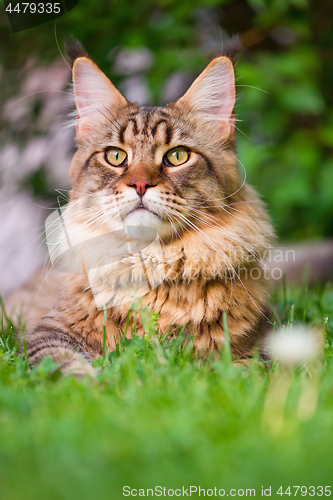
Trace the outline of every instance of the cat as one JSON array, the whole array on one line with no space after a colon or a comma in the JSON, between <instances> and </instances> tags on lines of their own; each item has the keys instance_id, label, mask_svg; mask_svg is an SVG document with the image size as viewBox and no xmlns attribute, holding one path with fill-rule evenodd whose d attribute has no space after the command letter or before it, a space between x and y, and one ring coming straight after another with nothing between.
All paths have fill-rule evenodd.
<instances>
[{"instance_id":1,"label":"cat","mask_svg":"<svg viewBox=\"0 0 333 500\"><path fill-rule=\"evenodd\" d=\"M64 213L65 224L77 238L71 246L79 249L71 261L71 251L67 256L68 273L57 273L61 285L55 304L43 317L35 328L27 333L26 344L30 367L49 355L55 360L64 374L71 373L78 376L94 373L90 361L102 354L103 324L106 328L106 350L114 350L119 326L125 328L131 298L126 298L120 277L135 282L134 292L140 294L142 302L159 315L158 332L173 331L174 336L184 324L186 333L192 337L195 350L203 356L223 348L225 342L223 312L227 313L231 351L234 359L250 357L256 346L261 344L269 325L269 314L267 310L268 281L262 272L261 261L274 236L264 205L252 187L243 181L235 148L235 88L234 61L235 43L209 64L180 99L163 107L141 107L126 100L76 41L67 48L72 64L74 94L77 111L76 123L77 149L72 160L69 173L72 186L68 207ZM152 230L151 241L157 235L159 249L152 258L147 254L145 264L140 253L127 253L113 261L109 255L116 240L108 240L108 235L117 234L127 227L138 228L136 235ZM103 237L92 252L100 264L87 268L86 260L82 265L82 243L96 237ZM140 292L148 272L147 261L154 262L160 278L157 283ZM139 315L135 325L138 336L144 334ZM126 334L131 338L131 327Z\"/></svg>"}]
</instances>

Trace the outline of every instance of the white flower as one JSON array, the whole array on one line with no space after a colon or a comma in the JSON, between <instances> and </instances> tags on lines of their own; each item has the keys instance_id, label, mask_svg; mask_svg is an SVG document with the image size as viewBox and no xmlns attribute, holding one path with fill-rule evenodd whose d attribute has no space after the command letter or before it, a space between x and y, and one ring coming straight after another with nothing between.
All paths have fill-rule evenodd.
<instances>
[{"instance_id":1,"label":"white flower","mask_svg":"<svg viewBox=\"0 0 333 500\"><path fill-rule=\"evenodd\" d=\"M282 363L288 365L296 365L308 362L316 356L320 345L318 337L310 330L303 327L294 327L294 328L272 333L268 341L269 350L273 359L277 359Z\"/></svg>"}]
</instances>

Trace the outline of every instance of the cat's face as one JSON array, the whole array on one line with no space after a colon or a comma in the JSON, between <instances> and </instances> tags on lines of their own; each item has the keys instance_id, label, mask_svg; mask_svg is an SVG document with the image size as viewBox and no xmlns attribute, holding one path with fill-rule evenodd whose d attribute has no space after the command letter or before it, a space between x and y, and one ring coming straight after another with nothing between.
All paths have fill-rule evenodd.
<instances>
[{"instance_id":1,"label":"cat's face","mask_svg":"<svg viewBox=\"0 0 333 500\"><path fill-rule=\"evenodd\" d=\"M73 185L72 199L89 195L93 208L100 213L99 225L108 225L117 214L126 225L154 227L165 242L184 232L204 225L209 214L223 216L223 203L240 184L232 142L234 124L232 114L235 98L233 66L227 57L216 58L197 79L186 94L176 102L163 108L138 107L125 99L98 68L88 58L82 57L76 60L73 70L74 90L78 113L77 127L78 149L71 166L71 177Z\"/></svg>"}]
</instances>

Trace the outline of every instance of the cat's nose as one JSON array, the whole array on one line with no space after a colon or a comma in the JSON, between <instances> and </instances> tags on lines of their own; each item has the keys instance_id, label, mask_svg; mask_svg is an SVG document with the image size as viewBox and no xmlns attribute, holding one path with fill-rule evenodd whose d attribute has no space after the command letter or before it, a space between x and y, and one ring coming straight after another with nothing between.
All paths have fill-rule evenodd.
<instances>
[{"instance_id":1,"label":"cat's nose","mask_svg":"<svg viewBox=\"0 0 333 500\"><path fill-rule=\"evenodd\" d=\"M139 196L143 196L145 193L148 187L152 186L152 182L150 180L146 179L142 180L137 180L135 179L130 181L129 186L135 186L137 192Z\"/></svg>"}]
</instances>

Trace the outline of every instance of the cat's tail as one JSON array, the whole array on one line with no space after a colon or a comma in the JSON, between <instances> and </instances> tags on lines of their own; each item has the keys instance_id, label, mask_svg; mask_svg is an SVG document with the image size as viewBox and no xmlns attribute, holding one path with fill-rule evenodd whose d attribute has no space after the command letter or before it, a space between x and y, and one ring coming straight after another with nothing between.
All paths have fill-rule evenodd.
<instances>
[{"instance_id":1,"label":"cat's tail","mask_svg":"<svg viewBox=\"0 0 333 500\"><path fill-rule=\"evenodd\" d=\"M61 372L63 376L70 374L77 378L81 378L88 376L95 379L96 373L90 363L91 359L87 351L83 348L82 344L75 339L64 329L62 324L53 317L53 309L50 313L42 318L38 326L30 333L26 334L26 348L30 368L39 363L44 358L49 357L58 364L58 368Z\"/></svg>"}]
</instances>

